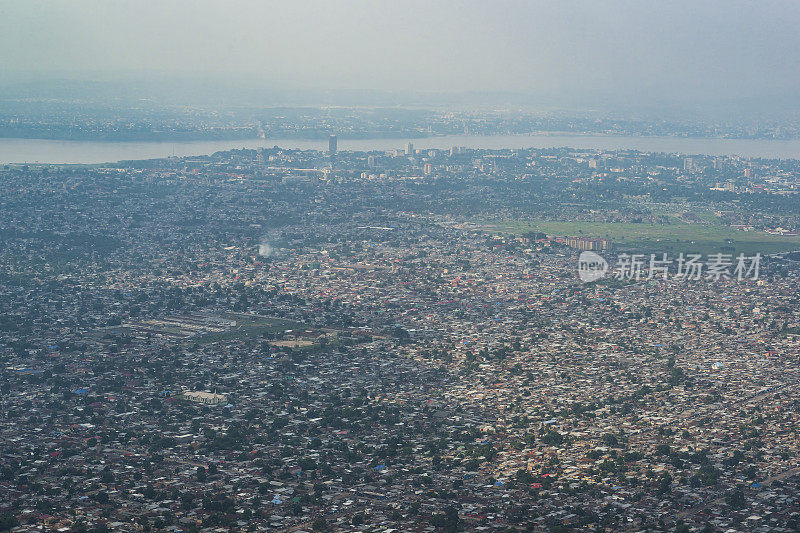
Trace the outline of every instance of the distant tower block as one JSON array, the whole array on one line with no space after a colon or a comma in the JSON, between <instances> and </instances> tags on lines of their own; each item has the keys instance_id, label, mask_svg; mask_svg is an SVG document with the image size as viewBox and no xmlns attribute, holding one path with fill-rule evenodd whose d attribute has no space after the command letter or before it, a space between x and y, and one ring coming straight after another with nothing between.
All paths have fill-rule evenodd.
<instances>
[{"instance_id":1,"label":"distant tower block","mask_svg":"<svg viewBox=\"0 0 800 533\"><path fill-rule=\"evenodd\" d=\"M337 150L337 144L338 144L336 135L330 135L329 138L329 143L328 150L329 154L333 155L336 154Z\"/></svg>"},{"instance_id":2,"label":"distant tower block","mask_svg":"<svg viewBox=\"0 0 800 533\"><path fill-rule=\"evenodd\" d=\"M405 154L408 155L413 155L414 153L414 148L413 143L409 142L408 142L405 147Z\"/></svg>"}]
</instances>

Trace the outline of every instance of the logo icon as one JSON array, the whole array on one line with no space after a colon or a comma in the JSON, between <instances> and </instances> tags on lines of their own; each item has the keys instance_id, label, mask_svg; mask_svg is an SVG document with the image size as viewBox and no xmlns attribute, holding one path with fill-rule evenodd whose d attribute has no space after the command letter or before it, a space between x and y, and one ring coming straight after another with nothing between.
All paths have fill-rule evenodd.
<instances>
[{"instance_id":1,"label":"logo icon","mask_svg":"<svg viewBox=\"0 0 800 533\"><path fill-rule=\"evenodd\" d=\"M578 261L578 277L584 282L590 282L598 280L605 276L608 270L609 266L607 262L603 257L596 253L591 251L583 251L580 255Z\"/></svg>"}]
</instances>

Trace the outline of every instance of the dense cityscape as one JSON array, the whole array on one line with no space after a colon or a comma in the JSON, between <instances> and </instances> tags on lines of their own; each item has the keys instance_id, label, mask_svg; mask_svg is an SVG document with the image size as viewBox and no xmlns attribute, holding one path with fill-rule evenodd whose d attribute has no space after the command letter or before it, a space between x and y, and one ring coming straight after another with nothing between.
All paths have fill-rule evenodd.
<instances>
[{"instance_id":1,"label":"dense cityscape","mask_svg":"<svg viewBox=\"0 0 800 533\"><path fill-rule=\"evenodd\" d=\"M0 533L58 532L73 533L785 533L800 532L800 124L800 3L793 0L570 0L407 0L387 3L368 0L30 0L0 4Z\"/></svg>"},{"instance_id":2,"label":"dense cityscape","mask_svg":"<svg viewBox=\"0 0 800 533\"><path fill-rule=\"evenodd\" d=\"M329 151L237 150L205 156L87 167L7 166L0 173L2 424L0 456L2 526L16 530L106 531L323 530L372 531L642 531L790 531L798 527L798 337L798 257L798 211L799 162L575 150L425 150L409 145L387 152L342 152L332 137ZM579 247L602 240L607 255L685 252L764 254L758 278L608 277L586 284L577 277ZM651 239L645 235L693 235L694 239Z\"/></svg>"}]
</instances>

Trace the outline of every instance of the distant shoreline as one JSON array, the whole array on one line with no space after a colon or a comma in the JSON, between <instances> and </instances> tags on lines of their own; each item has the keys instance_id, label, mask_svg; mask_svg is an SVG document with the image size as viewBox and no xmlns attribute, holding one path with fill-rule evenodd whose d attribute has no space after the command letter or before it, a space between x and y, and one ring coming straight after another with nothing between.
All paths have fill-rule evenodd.
<instances>
[{"instance_id":1,"label":"distant shoreline","mask_svg":"<svg viewBox=\"0 0 800 533\"><path fill-rule=\"evenodd\" d=\"M442 136L354 139L339 137L339 151L377 152L401 149L410 142L419 150L448 150L454 146L484 150L532 149L558 149L563 148L599 152L632 151L650 153L678 154L682 156L738 156L748 158L800 160L800 140L710 138L658 136L588 135L571 134L563 135L549 133L530 135L446 135ZM165 141L84 141L18 138L0 138L0 164L84 164L88 165L122 161L160 159L172 156L184 157L205 155L236 149L256 149L278 147L285 149L326 151L328 147L327 139L257 138L227 140Z\"/></svg>"}]
</instances>

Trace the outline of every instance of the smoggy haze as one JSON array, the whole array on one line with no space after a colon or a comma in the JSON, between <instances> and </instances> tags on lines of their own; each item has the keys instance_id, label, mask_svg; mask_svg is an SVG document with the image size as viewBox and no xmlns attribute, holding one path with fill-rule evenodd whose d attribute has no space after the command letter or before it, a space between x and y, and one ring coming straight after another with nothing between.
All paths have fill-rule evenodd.
<instances>
[{"instance_id":1,"label":"smoggy haze","mask_svg":"<svg viewBox=\"0 0 800 533\"><path fill-rule=\"evenodd\" d=\"M795 31L800 20L800 4L793 2L624 2L435 2L411 0L400 2L207 2L185 1L145 2L98 2L82 0L43 2L2 2L0 22L0 61L4 66L3 83L49 79L187 79L305 89L456 92L497 91L553 96L590 105L599 98L641 104L673 103L770 96L795 97L800 86L800 35Z\"/></svg>"}]
</instances>

